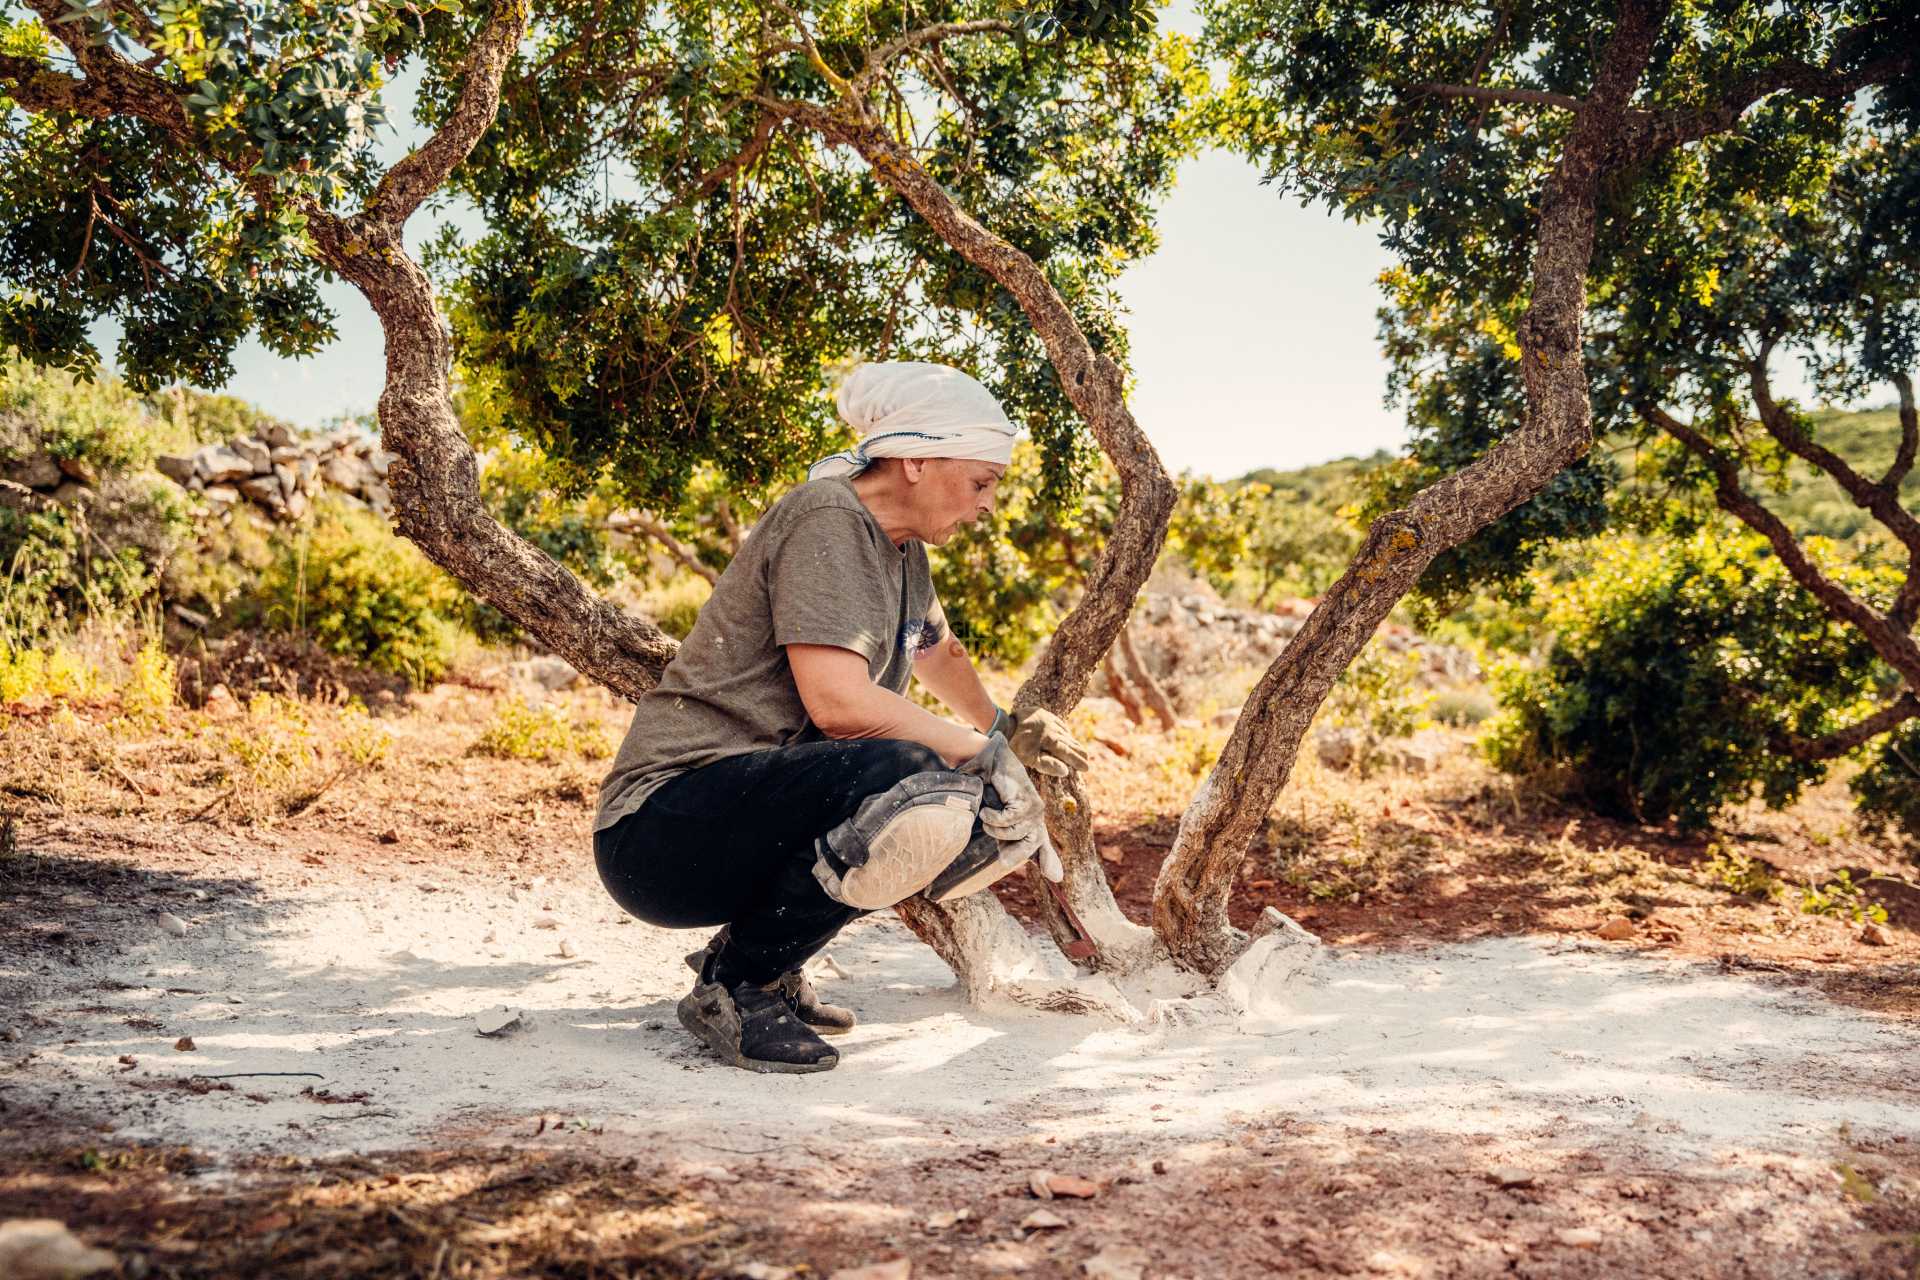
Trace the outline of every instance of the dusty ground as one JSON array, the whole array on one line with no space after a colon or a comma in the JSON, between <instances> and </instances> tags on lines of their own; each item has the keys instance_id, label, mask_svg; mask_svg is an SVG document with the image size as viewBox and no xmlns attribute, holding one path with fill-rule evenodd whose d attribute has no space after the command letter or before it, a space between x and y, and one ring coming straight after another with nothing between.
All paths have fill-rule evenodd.
<instances>
[{"instance_id":1,"label":"dusty ground","mask_svg":"<svg viewBox=\"0 0 1920 1280\"><path fill-rule=\"evenodd\" d=\"M1788 815L1749 814L1712 842L1599 823L1517 792L1463 755L1429 776L1355 780L1306 765L1244 872L1236 913L1277 904L1330 942L1317 977L1254 1019L1133 1026L963 1005L910 937L881 921L850 933L827 991L863 1014L840 1071L808 1079L745 1077L710 1065L671 1023L685 938L622 922L597 891L586 850L595 759L502 760L469 753L502 706L498 692L449 685L371 722L310 707L186 714L131 726L109 706L16 708L0 735L0 785L12 824L0 835L1 1191L6 1216L53 1216L121 1256L121 1275L801 1275L902 1258L920 1275L1213 1277L1275 1274L1877 1276L1920 1275L1920 1100L1915 1081L1920 898L1910 860L1851 829L1839 793L1822 792ZM1183 795L1224 729L1156 735L1106 724L1092 785L1120 898L1139 914ZM473 1036L471 1013L498 1001L525 1011L530 1029L502 1042ZM1831 886L1842 869L1865 891L1824 915L1802 910L1806 885ZM570 716L617 734L621 712L595 692L566 696ZM1036 1200L1035 1171L1088 1178L1092 1198ZM1878 901L1889 915L1875 946L1851 908ZM1588 931L1619 915L1632 937L1603 943ZM157 926L162 909L188 925L183 938ZM320 1077L212 1077L310 1069Z\"/></svg>"}]
</instances>

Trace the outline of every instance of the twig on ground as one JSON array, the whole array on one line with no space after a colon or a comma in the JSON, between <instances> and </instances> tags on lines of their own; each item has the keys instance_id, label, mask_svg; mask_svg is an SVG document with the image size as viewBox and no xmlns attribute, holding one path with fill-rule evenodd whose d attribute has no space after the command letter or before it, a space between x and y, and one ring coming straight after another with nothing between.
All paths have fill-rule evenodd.
<instances>
[{"instance_id":1,"label":"twig on ground","mask_svg":"<svg viewBox=\"0 0 1920 1280\"><path fill-rule=\"evenodd\" d=\"M248 1077L309 1077L323 1080L327 1078L322 1073L304 1072L242 1072L240 1073L225 1073L214 1075L203 1075L190 1078L213 1079L224 1079Z\"/></svg>"},{"instance_id":2,"label":"twig on ground","mask_svg":"<svg viewBox=\"0 0 1920 1280\"><path fill-rule=\"evenodd\" d=\"M206 817L218 806L233 795L234 789L230 786L216 795L213 799L186 819L189 822L196 822Z\"/></svg>"}]
</instances>

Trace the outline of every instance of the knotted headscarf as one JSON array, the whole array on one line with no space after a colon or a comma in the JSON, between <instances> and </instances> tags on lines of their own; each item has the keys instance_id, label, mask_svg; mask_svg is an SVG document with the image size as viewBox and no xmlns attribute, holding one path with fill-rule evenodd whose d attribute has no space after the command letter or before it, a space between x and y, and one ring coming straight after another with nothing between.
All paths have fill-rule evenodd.
<instances>
[{"instance_id":1,"label":"knotted headscarf","mask_svg":"<svg viewBox=\"0 0 1920 1280\"><path fill-rule=\"evenodd\" d=\"M855 448L824 457L809 467L808 480L859 474L876 458L956 458L1008 464L1017 430L995 398L976 379L950 366L925 362L893 361L862 364L844 380L835 399L841 418L862 437Z\"/></svg>"}]
</instances>

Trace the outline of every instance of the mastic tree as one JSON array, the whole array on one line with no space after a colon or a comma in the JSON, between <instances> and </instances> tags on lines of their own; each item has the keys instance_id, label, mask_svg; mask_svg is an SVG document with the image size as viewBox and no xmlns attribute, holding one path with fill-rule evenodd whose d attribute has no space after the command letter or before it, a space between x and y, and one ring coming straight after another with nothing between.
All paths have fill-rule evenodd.
<instances>
[{"instance_id":1,"label":"mastic tree","mask_svg":"<svg viewBox=\"0 0 1920 1280\"><path fill-rule=\"evenodd\" d=\"M1701 140L1747 131L1754 111L1830 115L1871 85L1905 109L1913 101L1916 17L1911 6L1892 2L1678 5L1665 0L1500 1L1485 8L1388 0L1342 5L1215 0L1203 5L1211 50L1228 61L1233 78L1220 114L1221 137L1263 162L1281 187L1350 216L1374 219L1410 276L1441 279L1464 295L1512 300L1503 318L1514 390L1504 415L1486 420L1483 439L1373 520L1363 547L1252 693L1218 761L1186 815L1155 889L1155 931L1180 961L1215 971L1246 944L1226 923L1225 906L1237 870L1290 770L1312 714L1388 612L1441 555L1542 493L1589 452L1593 439L1584 318L1598 249L1650 231L1636 196Z\"/></svg>"},{"instance_id":2,"label":"mastic tree","mask_svg":"<svg viewBox=\"0 0 1920 1280\"><path fill-rule=\"evenodd\" d=\"M1768 799L1783 804L1834 759L1861 749L1920 712L1920 649L1911 632L1920 613L1920 520L1902 492L1920 443L1911 376L1920 356L1920 143L1911 99L1894 90L1858 101L1771 99L1739 131L1670 156L1623 200L1590 274L1588 350L1597 435L1634 466L1586 467L1579 484L1502 520L1431 570L1422 588L1444 597L1468 584L1516 575L1558 539L1590 532L1607 520L1684 534L1716 505L1749 528L1812 613L1850 636L1851 683L1882 687L1880 703L1861 715L1846 695L1783 712L1774 671L1756 671L1713 725L1697 717L1687 722L1717 742L1741 742L1744 758L1714 772L1713 803L1693 797L1684 808L1694 822L1747 794L1749 779L1794 777L1796 786L1767 785ZM1485 447L1520 410L1511 333L1519 299L1438 272L1395 275L1385 321L1399 385L1417 431L1412 475ZM1793 467L1828 481L1876 535L1859 541L1865 560L1896 558L1906 566L1885 594L1863 591L1809 543L1770 495ZM1823 397L1843 402L1882 394L1898 403L1899 443L1881 459L1848 458L1821 435L1818 417L1776 389L1796 363ZM1665 715L1664 699L1648 687L1641 714ZM1723 614L1726 643L1737 643L1738 609ZM1910 779L1905 764L1879 750L1881 766ZM1607 784L1629 792L1639 785L1624 774Z\"/></svg>"},{"instance_id":3,"label":"mastic tree","mask_svg":"<svg viewBox=\"0 0 1920 1280\"><path fill-rule=\"evenodd\" d=\"M122 368L141 386L180 376L217 384L237 339L255 331L285 354L306 349L330 333L313 281L330 272L366 296L385 335L386 378L378 409L399 530L488 604L591 676L632 697L650 687L675 647L658 629L601 601L565 566L497 523L482 501L475 455L450 402L456 342L476 399L545 452L580 469L621 468L631 496L667 498L702 463L753 481L827 435L825 366L857 356L959 352L1034 430L1063 486L1086 434L1118 472L1122 508L1016 706L1069 709L1122 624L1159 548L1174 488L1126 405L1123 349L1103 298L1122 261L1151 245L1150 200L1172 178L1184 101L1204 78L1178 39L1156 36L1148 8L1131 0L1070 0L1038 13L867 5L582 5L334 0L296 7L227 0L143 7L134 0L26 0L30 17L8 19L0 70L8 164L0 176L7 341L35 359L88 367L87 322L106 313L123 319ZM488 236L470 247L442 241L435 256L452 288L450 332L430 278L406 250L405 223L452 178L488 219ZM1078 783L1046 786L1082 916L1116 921ZM957 909L915 908L912 920L972 986L987 980L985 939L1006 922L977 897ZM380 84L411 59L420 63L428 139L386 168L371 144ZM491 132L505 91L508 127Z\"/></svg>"}]
</instances>

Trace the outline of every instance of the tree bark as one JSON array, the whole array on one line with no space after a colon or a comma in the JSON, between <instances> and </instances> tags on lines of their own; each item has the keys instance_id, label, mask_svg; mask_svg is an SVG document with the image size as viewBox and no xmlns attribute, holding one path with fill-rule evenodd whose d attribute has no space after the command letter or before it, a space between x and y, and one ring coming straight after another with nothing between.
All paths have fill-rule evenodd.
<instances>
[{"instance_id":1,"label":"tree bark","mask_svg":"<svg viewBox=\"0 0 1920 1280\"><path fill-rule=\"evenodd\" d=\"M651 688L677 649L677 643L646 621L622 611L590 591L569 569L504 527L486 509L479 490L477 459L455 416L449 392L450 343L435 306L430 280L405 252L398 229L382 223L358 224L323 217L310 223L323 260L363 292L380 320L385 341L386 381L378 406L383 447L395 457L389 475L398 530L475 594L586 675L632 700Z\"/></svg>"},{"instance_id":2,"label":"tree bark","mask_svg":"<svg viewBox=\"0 0 1920 1280\"><path fill-rule=\"evenodd\" d=\"M1236 873L1290 772L1311 719L1338 678L1433 559L1527 500L1592 447L1591 414L1581 348L1587 274L1594 242L1596 198L1602 176L1634 157L1624 154L1620 127L1668 7L1664 0L1625 0L1588 97L1581 105L1544 192L1535 244L1532 297L1519 331L1527 411L1520 428L1470 465L1421 490L1407 505L1376 519L1357 555L1251 693L1222 754L1182 818L1173 847L1155 885L1153 926L1177 964L1215 975L1234 960L1245 941L1228 923L1226 907Z\"/></svg>"}]
</instances>

